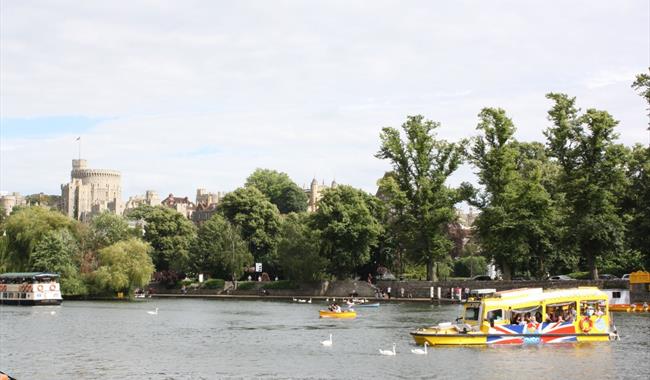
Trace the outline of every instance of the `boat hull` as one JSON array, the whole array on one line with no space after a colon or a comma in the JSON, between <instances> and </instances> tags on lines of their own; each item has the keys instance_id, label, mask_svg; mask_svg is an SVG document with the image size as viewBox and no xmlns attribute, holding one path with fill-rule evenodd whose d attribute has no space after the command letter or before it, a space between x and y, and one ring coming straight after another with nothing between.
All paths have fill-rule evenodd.
<instances>
[{"instance_id":1,"label":"boat hull","mask_svg":"<svg viewBox=\"0 0 650 380\"><path fill-rule=\"evenodd\" d=\"M610 311L617 312L650 312L650 307L642 305L643 304L636 305L638 304L613 304L615 305L610 305Z\"/></svg>"},{"instance_id":2,"label":"boat hull","mask_svg":"<svg viewBox=\"0 0 650 380\"><path fill-rule=\"evenodd\" d=\"M50 305L60 305L63 301L59 299L44 299L40 300L26 299L0 299L0 304L7 305L29 306Z\"/></svg>"},{"instance_id":3,"label":"boat hull","mask_svg":"<svg viewBox=\"0 0 650 380\"><path fill-rule=\"evenodd\" d=\"M355 316L357 315L355 311L350 311L334 312L326 310L320 310L319 313L319 317L322 318L348 319L352 319L357 317Z\"/></svg>"},{"instance_id":4,"label":"boat hull","mask_svg":"<svg viewBox=\"0 0 650 380\"><path fill-rule=\"evenodd\" d=\"M490 327L488 332L464 332L453 326L435 327L420 329L411 333L416 343L422 345L425 341L430 345L477 345L538 344L580 342L607 341L611 339L607 327L597 323L588 332L580 330L573 322L564 322L562 323L545 323L534 325L498 325L494 327Z\"/></svg>"}]
</instances>

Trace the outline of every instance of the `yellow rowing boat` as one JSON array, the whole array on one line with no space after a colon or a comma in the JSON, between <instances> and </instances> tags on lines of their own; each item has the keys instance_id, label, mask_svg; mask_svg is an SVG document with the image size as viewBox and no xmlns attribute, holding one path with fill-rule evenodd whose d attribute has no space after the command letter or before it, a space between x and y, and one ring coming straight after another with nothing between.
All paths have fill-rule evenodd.
<instances>
[{"instance_id":1,"label":"yellow rowing boat","mask_svg":"<svg viewBox=\"0 0 650 380\"><path fill-rule=\"evenodd\" d=\"M319 313L320 318L330 318L347 319L351 319L356 318L356 311L352 310L348 310L339 312L337 312L326 310L320 310Z\"/></svg>"}]
</instances>

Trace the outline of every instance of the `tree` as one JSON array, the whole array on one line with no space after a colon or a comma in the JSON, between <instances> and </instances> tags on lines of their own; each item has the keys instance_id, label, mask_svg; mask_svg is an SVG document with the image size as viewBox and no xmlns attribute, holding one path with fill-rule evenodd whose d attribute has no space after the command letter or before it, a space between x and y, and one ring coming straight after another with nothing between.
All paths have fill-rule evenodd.
<instances>
[{"instance_id":1,"label":"tree","mask_svg":"<svg viewBox=\"0 0 650 380\"><path fill-rule=\"evenodd\" d=\"M435 280L437 276L434 267L434 262L443 260L452 248L452 243L446 235L447 225L455 219L454 205L462 199L461 191L445 186L446 179L460 166L464 152L464 140L457 144L435 139L435 130L440 127L439 123L424 120L423 116L409 116L402 126L405 135L403 140L398 130L390 127L383 128L380 136L381 146L376 158L390 160L393 167L394 178L398 186L394 188L396 198L408 200L403 224L408 227L400 238L407 242L414 255L427 263L427 280Z\"/></svg>"},{"instance_id":2,"label":"tree","mask_svg":"<svg viewBox=\"0 0 650 380\"><path fill-rule=\"evenodd\" d=\"M144 237L145 241L149 242L152 248L152 258L157 271L166 271L170 270L183 272L189 268L189 248L195 237L196 233L195 226L181 214L169 208L162 206L150 207L152 206L141 206L130 212L128 217L134 219L141 219L145 221L145 232Z\"/></svg>"},{"instance_id":3,"label":"tree","mask_svg":"<svg viewBox=\"0 0 650 380\"><path fill-rule=\"evenodd\" d=\"M28 270L31 266L31 256L36 246L45 235L49 232L63 229L67 229L72 235L76 237L79 230L78 222L58 212L54 211L38 206L24 207L13 211L11 215L7 218L5 226L7 241L6 262L8 270L17 271L23 271Z\"/></svg>"},{"instance_id":4,"label":"tree","mask_svg":"<svg viewBox=\"0 0 650 380\"><path fill-rule=\"evenodd\" d=\"M278 261L280 268L287 279L298 281L312 281L322 279L328 264L327 260L320 256L320 239L317 232L309 228L308 214L303 214L289 213L284 219L281 226L280 238L278 248Z\"/></svg>"},{"instance_id":5,"label":"tree","mask_svg":"<svg viewBox=\"0 0 650 380\"><path fill-rule=\"evenodd\" d=\"M264 195L255 187L245 187L236 190L226 195L217 207L218 212L235 226L241 229L242 236L248 243L249 250L253 255L256 262L262 262L273 271L277 263L276 250L280 225L280 217L277 207L266 199Z\"/></svg>"},{"instance_id":6,"label":"tree","mask_svg":"<svg viewBox=\"0 0 650 380\"><path fill-rule=\"evenodd\" d=\"M624 147L614 143L617 136L613 131L617 123L606 111L589 109L581 115L575 105L575 98L570 98L565 94L551 93L546 96L555 103L548 113L553 125L545 131L549 155L557 160L561 166L560 185L565 209L564 226L564 250L577 251L588 267L593 280L598 278L597 260L622 252L625 227L619 207L620 197L624 193L626 181L624 173L625 155Z\"/></svg>"},{"instance_id":7,"label":"tree","mask_svg":"<svg viewBox=\"0 0 650 380\"><path fill-rule=\"evenodd\" d=\"M641 96L645 99L648 106L648 110L649 111L648 115L650 119L650 75L647 73L643 73L637 75L635 80L632 85L635 90L639 91ZM649 125L648 130L650 130L650 126ZM649 70L650 73L650 67ZM650 124L650 120L649 123Z\"/></svg>"},{"instance_id":8,"label":"tree","mask_svg":"<svg viewBox=\"0 0 650 380\"><path fill-rule=\"evenodd\" d=\"M148 243L133 238L128 240L118 242L114 244L99 250L99 266L96 271L91 274L91 281L98 293L103 294L118 292L125 292L131 295L135 289L139 287L143 287L148 284L155 269L149 254L151 247Z\"/></svg>"},{"instance_id":9,"label":"tree","mask_svg":"<svg viewBox=\"0 0 650 380\"><path fill-rule=\"evenodd\" d=\"M122 216L108 212L104 212L104 213L94 216L91 221L91 234L92 244L95 249L102 248L113 244L121 240L126 240L131 235L127 221Z\"/></svg>"},{"instance_id":10,"label":"tree","mask_svg":"<svg viewBox=\"0 0 650 380\"><path fill-rule=\"evenodd\" d=\"M545 275L547 261L555 250L553 244L557 232L555 228L557 216L554 202L544 186L544 175L551 170L546 167L548 161L540 144L529 144L517 142L514 138L515 127L511 120L503 109L485 108L479 113L479 123L477 127L483 134L475 138L470 160L479 170L477 174L484 191L469 202L482 210L475 222L478 239L483 250L483 255L494 259L501 270L504 279L509 280L517 269L531 269L541 278Z\"/></svg>"},{"instance_id":11,"label":"tree","mask_svg":"<svg viewBox=\"0 0 650 380\"><path fill-rule=\"evenodd\" d=\"M194 269L198 272L209 272L213 277L220 278L230 278L234 281L238 279L242 274L246 266L250 266L253 262L253 256L248 250L246 241L241 236L240 231L219 214L215 214L207 221L200 226L198 231L197 238L194 242L191 248Z\"/></svg>"},{"instance_id":12,"label":"tree","mask_svg":"<svg viewBox=\"0 0 650 380\"><path fill-rule=\"evenodd\" d=\"M304 191L293 182L287 174L267 169L258 169L247 178L245 186L247 187L254 186L264 194L270 202L276 205L280 213L284 214L292 212L303 212L307 210L308 198Z\"/></svg>"},{"instance_id":13,"label":"tree","mask_svg":"<svg viewBox=\"0 0 650 380\"><path fill-rule=\"evenodd\" d=\"M367 263L369 259L371 247L375 245L378 237L381 232L381 226L373 212L376 206L372 196L360 190L355 189L349 186L342 185L332 189L325 190L319 204L319 208L313 215L311 224L319 233L321 237L321 248L322 256L328 259L330 272L340 277L352 274L359 267Z\"/></svg>"},{"instance_id":14,"label":"tree","mask_svg":"<svg viewBox=\"0 0 650 380\"><path fill-rule=\"evenodd\" d=\"M72 234L66 229L48 231L37 244L31 256L32 263L30 270L34 271L51 272L59 273L62 293L68 295L75 295L86 294L87 290L80 276L79 271L80 250L78 242Z\"/></svg>"}]
</instances>

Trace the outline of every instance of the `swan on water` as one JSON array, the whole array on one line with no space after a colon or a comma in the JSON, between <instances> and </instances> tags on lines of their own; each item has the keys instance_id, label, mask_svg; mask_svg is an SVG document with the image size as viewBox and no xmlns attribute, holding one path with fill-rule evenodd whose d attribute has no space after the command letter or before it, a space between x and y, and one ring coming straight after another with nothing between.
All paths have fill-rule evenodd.
<instances>
[{"instance_id":1,"label":"swan on water","mask_svg":"<svg viewBox=\"0 0 650 380\"><path fill-rule=\"evenodd\" d=\"M415 354L426 355L428 354L427 350L428 342L425 341L424 344L424 349L418 349L420 348L412 349L411 348L411 352Z\"/></svg>"},{"instance_id":2,"label":"swan on water","mask_svg":"<svg viewBox=\"0 0 650 380\"><path fill-rule=\"evenodd\" d=\"M311 304L312 303L312 299L310 297L307 302L307 303Z\"/></svg>"},{"instance_id":3,"label":"swan on water","mask_svg":"<svg viewBox=\"0 0 650 380\"><path fill-rule=\"evenodd\" d=\"M156 308L155 311L147 311L148 314L153 315L157 315L158 313L158 308Z\"/></svg>"},{"instance_id":4,"label":"swan on water","mask_svg":"<svg viewBox=\"0 0 650 380\"><path fill-rule=\"evenodd\" d=\"M332 346L333 343L332 338L332 334L329 334L329 339L327 340L321 341L321 344L324 346Z\"/></svg>"},{"instance_id":5,"label":"swan on water","mask_svg":"<svg viewBox=\"0 0 650 380\"><path fill-rule=\"evenodd\" d=\"M379 349L379 351L381 355L390 356L395 356L396 354L395 348L396 344L394 343L393 342L392 349L393 350L385 350Z\"/></svg>"}]
</instances>

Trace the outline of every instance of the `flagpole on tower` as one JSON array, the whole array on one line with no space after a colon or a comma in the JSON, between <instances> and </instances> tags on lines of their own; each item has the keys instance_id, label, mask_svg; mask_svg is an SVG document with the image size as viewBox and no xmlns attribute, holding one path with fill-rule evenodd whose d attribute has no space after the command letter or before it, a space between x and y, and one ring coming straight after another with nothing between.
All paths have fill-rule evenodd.
<instances>
[{"instance_id":1,"label":"flagpole on tower","mask_svg":"<svg viewBox=\"0 0 650 380\"><path fill-rule=\"evenodd\" d=\"M81 157L81 142L80 138L82 137L77 137L76 141L78 141L78 158L80 161Z\"/></svg>"}]
</instances>

